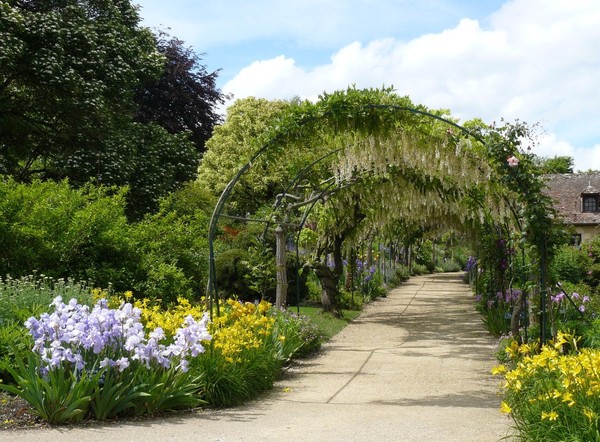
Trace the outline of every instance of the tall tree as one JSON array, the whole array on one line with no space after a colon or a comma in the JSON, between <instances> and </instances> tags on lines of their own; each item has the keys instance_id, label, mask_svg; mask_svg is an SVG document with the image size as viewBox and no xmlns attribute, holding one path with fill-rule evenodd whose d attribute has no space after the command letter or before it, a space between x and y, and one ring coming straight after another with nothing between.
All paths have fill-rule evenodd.
<instances>
[{"instance_id":1,"label":"tall tree","mask_svg":"<svg viewBox=\"0 0 600 442\"><path fill-rule=\"evenodd\" d=\"M539 159L539 166L543 174L569 174L573 173L574 161L573 157L567 156L556 156L552 157L544 157Z\"/></svg>"},{"instance_id":2,"label":"tall tree","mask_svg":"<svg viewBox=\"0 0 600 442\"><path fill-rule=\"evenodd\" d=\"M238 100L228 109L225 123L215 128L214 134L206 144L207 150L203 157L198 173L198 180L207 190L219 196L228 183L257 150L262 147L260 143L261 136L285 110L292 105L288 102L278 100L272 101L250 97ZM253 212L263 204L273 204L276 193L280 191L287 167L286 162L276 163L260 162L253 166L251 173L247 174L236 188L232 201L239 213Z\"/></svg>"},{"instance_id":3,"label":"tall tree","mask_svg":"<svg viewBox=\"0 0 600 442\"><path fill-rule=\"evenodd\" d=\"M165 41L155 37L150 30L140 27L137 8L128 0L16 0L0 2L0 173L11 175L20 181L68 178L73 185L80 185L90 181L103 184L129 185L128 215L137 218L157 208L157 199L195 177L199 160L198 152L217 119L215 107L221 98L221 93L214 88L216 73L207 74L191 50L183 50L180 40ZM191 101L185 103L184 95L192 96ZM155 99L137 101L141 96ZM161 87L166 88L166 94L160 95Z\"/></svg>"},{"instance_id":4,"label":"tall tree","mask_svg":"<svg viewBox=\"0 0 600 442\"><path fill-rule=\"evenodd\" d=\"M156 49L154 38L149 30L138 27L139 18L136 8L128 1L110 1L94 0L87 2L72 0L22 1L0 2L0 97L0 150L2 154L2 171L13 175L21 180L28 180L35 176L51 178L60 176L62 163L77 149L102 151L102 145L108 134L115 131L134 110L133 95L137 87L149 78L156 78L160 75L163 59Z\"/></svg>"},{"instance_id":5,"label":"tall tree","mask_svg":"<svg viewBox=\"0 0 600 442\"><path fill-rule=\"evenodd\" d=\"M172 134L181 132L188 131L199 152L204 152L205 144L212 134L214 126L221 122L221 117L217 112L217 106L224 104L224 97L220 90L216 88L217 71L209 73L204 65L200 64L201 58L190 48L186 48L181 40L174 38L169 38L165 33L161 32L157 35L157 49L166 59L161 77L156 81L148 82L138 92L136 99L138 106L136 114L136 120L143 123L155 122Z\"/></svg>"}]
</instances>

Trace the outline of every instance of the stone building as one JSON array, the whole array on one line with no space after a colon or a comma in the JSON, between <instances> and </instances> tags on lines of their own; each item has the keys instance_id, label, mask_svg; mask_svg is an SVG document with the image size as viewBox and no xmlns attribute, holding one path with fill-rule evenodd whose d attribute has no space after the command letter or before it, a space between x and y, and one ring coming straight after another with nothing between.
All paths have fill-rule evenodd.
<instances>
[{"instance_id":1,"label":"stone building","mask_svg":"<svg viewBox=\"0 0 600 442\"><path fill-rule=\"evenodd\" d=\"M555 206L565 223L574 227L576 234L573 242L578 243L591 239L596 235L600 234L600 172L591 173L558 174L546 175L546 182L548 186L546 193L555 200Z\"/></svg>"}]
</instances>

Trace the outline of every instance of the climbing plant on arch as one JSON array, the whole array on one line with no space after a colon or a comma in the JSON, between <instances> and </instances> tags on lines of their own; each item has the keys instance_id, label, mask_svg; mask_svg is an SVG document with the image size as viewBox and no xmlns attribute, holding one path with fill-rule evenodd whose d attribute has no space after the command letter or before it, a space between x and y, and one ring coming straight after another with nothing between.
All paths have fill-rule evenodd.
<instances>
[{"instance_id":1,"label":"climbing plant on arch","mask_svg":"<svg viewBox=\"0 0 600 442\"><path fill-rule=\"evenodd\" d=\"M251 141L251 155L224 188L214 211L209 230L210 256L210 278L207 297L218 306L213 243L219 221L238 181L259 164L269 164L288 171L290 178L319 158L324 158L302 186L294 186L294 198L302 191L307 199L319 192L330 216L322 217L320 230L331 245L327 251L339 256L342 241L359 241L374 230L384 232L398 222L420 225L451 225L462 230L475 229L484 223L496 220L513 223L528 234L532 224L541 225L549 219L546 215L546 206L529 199L524 187L529 184L525 166L515 173L515 169L504 165L509 157L526 155L520 147L527 132L523 125L508 125L498 128L477 124L467 127L460 126L446 112L415 105L406 97L399 97L390 89L350 90L322 95L316 103L304 102L288 107ZM295 204L283 202L272 214L272 220L288 222L295 214L288 210ZM286 188L286 182L281 182L281 189ZM288 195L279 195L282 202ZM324 186L331 190L323 193Z\"/></svg>"}]
</instances>

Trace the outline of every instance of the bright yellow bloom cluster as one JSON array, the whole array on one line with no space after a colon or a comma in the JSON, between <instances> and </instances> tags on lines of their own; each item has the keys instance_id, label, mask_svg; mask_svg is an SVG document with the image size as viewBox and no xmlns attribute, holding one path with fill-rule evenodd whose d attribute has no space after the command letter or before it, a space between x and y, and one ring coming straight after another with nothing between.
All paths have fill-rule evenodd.
<instances>
[{"instance_id":1,"label":"bright yellow bloom cluster","mask_svg":"<svg viewBox=\"0 0 600 442\"><path fill-rule=\"evenodd\" d=\"M201 305L192 305L188 299L179 297L176 304L168 308L164 308L159 300L152 300L147 298L134 300L132 305L141 310L141 315L140 319L145 328L150 331L160 327L164 332L166 337L172 337L178 328L182 327L187 316L191 315L194 319L199 320L203 315L204 310ZM122 296L116 296L108 297L106 292L96 288L93 294L95 299L99 299L104 298L108 299L108 305L112 308L117 308L125 302L132 302L133 294L131 291L124 292Z\"/></svg>"},{"instance_id":2,"label":"bright yellow bloom cluster","mask_svg":"<svg viewBox=\"0 0 600 442\"><path fill-rule=\"evenodd\" d=\"M501 407L501 411L511 413L525 413L535 407L541 420L556 421L563 413L573 417L584 418L595 425L598 417L595 412L600 404L600 351L593 349L578 350L578 341L572 334L559 333L555 341L541 348L538 354L533 354L531 345L513 346L507 348L507 353L516 361L516 367L508 372L504 366L494 367L492 374L502 374L506 381L505 386L506 400ZM568 354L562 353L564 348L568 348L572 351Z\"/></svg>"},{"instance_id":3,"label":"bright yellow bloom cluster","mask_svg":"<svg viewBox=\"0 0 600 442\"><path fill-rule=\"evenodd\" d=\"M141 310L141 320L147 329L152 330L158 327L162 328L168 338L173 336L178 328L182 327L187 316L191 315L194 319L198 320L202 317L204 310L200 305L192 305L189 300L179 297L177 304L168 309L164 309L158 302L145 299L135 301L133 305Z\"/></svg>"},{"instance_id":4,"label":"bright yellow bloom cluster","mask_svg":"<svg viewBox=\"0 0 600 442\"><path fill-rule=\"evenodd\" d=\"M212 345L215 350L220 352L228 362L242 362L244 351L261 348L265 343L266 339L272 335L275 322L275 316L269 314L273 306L264 300L257 305L248 302L244 303L229 298L221 311L219 317L214 317L209 326L209 331L212 337ZM136 300L132 304L141 310L141 321L149 331L161 326L167 337L172 337L177 329L183 325L186 316L190 315L196 319L201 318L204 312L203 305L192 305L188 299L178 298L178 303L166 310L158 301L148 299ZM108 298L110 307L118 307L124 302L130 302L132 297L131 292L125 292L122 296ZM95 295L98 299L107 297L105 292L98 290ZM282 341L286 338L282 335L277 338Z\"/></svg>"},{"instance_id":5,"label":"bright yellow bloom cluster","mask_svg":"<svg viewBox=\"0 0 600 442\"><path fill-rule=\"evenodd\" d=\"M214 319L209 328L210 332L213 337L213 343L215 350L219 350L228 362L242 362L244 351L259 348L264 345L265 339L272 334L275 318L267 315L272 307L270 303L263 301L257 306L250 302L243 303L230 299L221 313L220 317Z\"/></svg>"}]
</instances>

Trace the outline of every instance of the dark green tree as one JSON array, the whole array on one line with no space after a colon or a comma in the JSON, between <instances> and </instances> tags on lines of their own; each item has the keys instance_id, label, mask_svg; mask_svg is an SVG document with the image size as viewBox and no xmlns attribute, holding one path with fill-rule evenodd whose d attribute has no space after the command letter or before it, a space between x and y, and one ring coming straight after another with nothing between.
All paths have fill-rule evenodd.
<instances>
[{"instance_id":1,"label":"dark green tree","mask_svg":"<svg viewBox=\"0 0 600 442\"><path fill-rule=\"evenodd\" d=\"M224 103L224 97L220 90L216 88L217 71L209 73L205 66L201 64L201 58L190 48L186 48L181 40L174 38L170 38L163 32L159 32L157 36L157 49L166 59L161 77L156 81L149 82L140 89L136 97L138 108L136 114L136 120L143 123L155 122L172 134L188 131L199 152L203 152L205 144L212 134L213 127L221 122L221 117L217 112L217 106Z\"/></svg>"},{"instance_id":2,"label":"dark green tree","mask_svg":"<svg viewBox=\"0 0 600 442\"><path fill-rule=\"evenodd\" d=\"M139 218L146 213L157 209L160 198L195 177L199 160L199 151L218 119L215 108L222 98L215 86L216 73L208 74L191 50L185 50L178 39L168 41L154 36L150 30L140 27L137 9L129 0L92 0L84 2L73 0L22 0L18 1L0 1L0 172L25 183L39 177L43 180L68 178L72 185L95 184L129 186L127 211L130 218Z\"/></svg>"},{"instance_id":3,"label":"dark green tree","mask_svg":"<svg viewBox=\"0 0 600 442\"><path fill-rule=\"evenodd\" d=\"M567 156L555 156L553 157L543 157L539 159L539 166L543 174L569 174L573 173L574 161L573 157Z\"/></svg>"},{"instance_id":4,"label":"dark green tree","mask_svg":"<svg viewBox=\"0 0 600 442\"><path fill-rule=\"evenodd\" d=\"M136 88L145 82L160 75L164 59L156 49L154 38L149 30L138 27L139 17L136 8L128 1L89 1L64 0L60 1L0 1L0 133L1 171L26 182L36 176L42 178L61 178L65 176L64 164L66 160L77 161L76 150L102 152L105 140L114 132L121 131L135 109L133 99Z\"/></svg>"}]
</instances>

